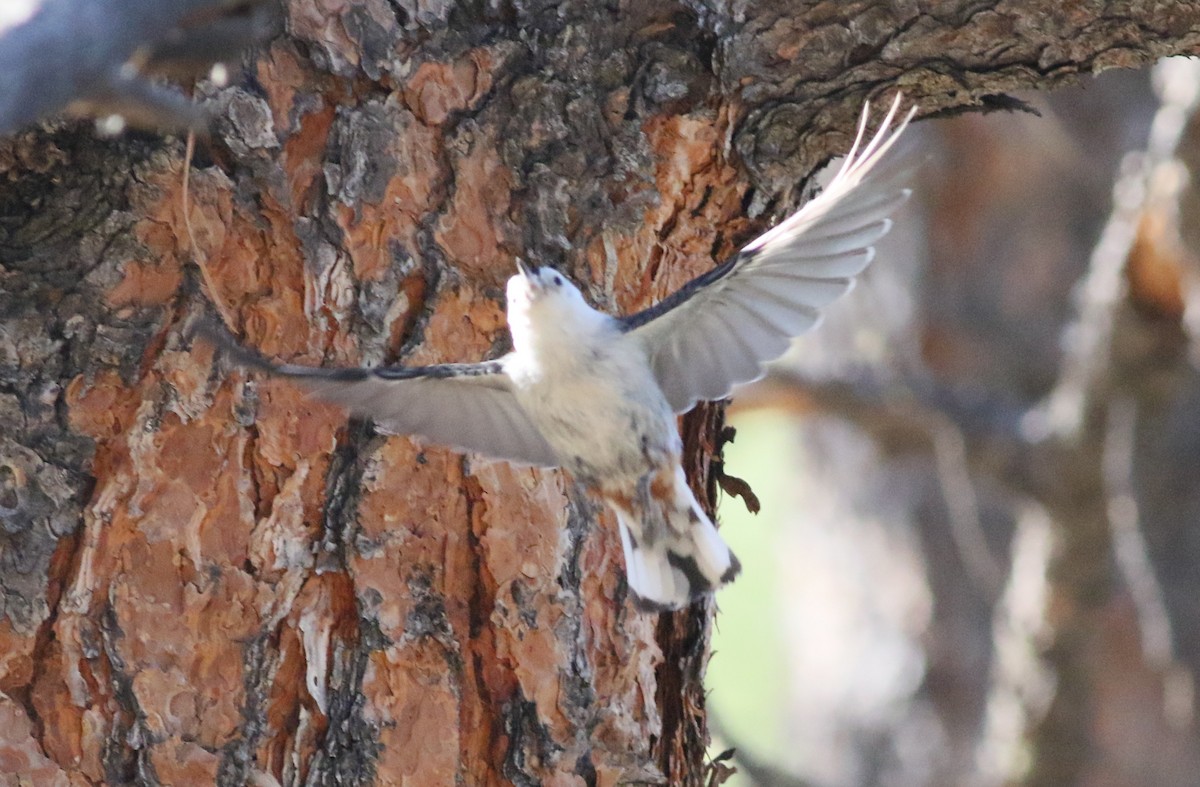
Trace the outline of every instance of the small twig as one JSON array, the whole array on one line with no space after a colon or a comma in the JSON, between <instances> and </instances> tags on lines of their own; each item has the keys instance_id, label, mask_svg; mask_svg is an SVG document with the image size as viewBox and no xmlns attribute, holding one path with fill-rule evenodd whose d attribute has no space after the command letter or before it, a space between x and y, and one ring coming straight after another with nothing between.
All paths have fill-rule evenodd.
<instances>
[{"instance_id":1,"label":"small twig","mask_svg":"<svg viewBox=\"0 0 1200 787\"><path fill-rule=\"evenodd\" d=\"M1168 720L1181 729L1191 724L1193 714L1190 688L1181 692L1180 676L1184 677L1183 686L1190 686L1185 670L1177 661L1173 646L1174 634L1162 587L1149 556L1149 550L1142 528L1134 481L1137 407L1132 397L1117 396L1110 401L1106 413L1105 436L1102 460L1108 522L1112 536L1112 546L1117 568L1124 580L1136 610L1142 650L1148 666L1162 674L1170 691L1164 690L1164 710Z\"/></svg>"},{"instance_id":2,"label":"small twig","mask_svg":"<svg viewBox=\"0 0 1200 787\"><path fill-rule=\"evenodd\" d=\"M731 758L738 771L749 778L756 787L812 787L812 783L807 780L786 771L775 764L751 754L746 747L734 740L714 712L709 712L709 730L730 747L717 759L723 762Z\"/></svg>"},{"instance_id":3,"label":"small twig","mask_svg":"<svg viewBox=\"0 0 1200 787\"><path fill-rule=\"evenodd\" d=\"M950 533L965 570L990 601L998 599L1002 591L1006 572L994 556L988 543L980 514L978 499L970 472L966 442L956 425L943 418L934 418L930 425L930 434L937 475L948 515Z\"/></svg>"}]
</instances>

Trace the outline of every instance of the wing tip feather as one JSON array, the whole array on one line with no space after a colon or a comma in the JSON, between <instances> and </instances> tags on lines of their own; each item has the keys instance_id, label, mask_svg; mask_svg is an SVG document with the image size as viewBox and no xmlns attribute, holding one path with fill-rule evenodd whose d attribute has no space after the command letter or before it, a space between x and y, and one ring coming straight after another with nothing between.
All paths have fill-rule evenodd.
<instances>
[{"instance_id":1,"label":"wing tip feather","mask_svg":"<svg viewBox=\"0 0 1200 787\"><path fill-rule=\"evenodd\" d=\"M768 278L778 265L758 267L753 261L772 258L786 249L774 250L776 240L801 247L811 240L809 251L826 262L825 273L837 270L836 257L848 255L854 262L850 275L799 276L822 283L845 282L836 298L854 289L855 277L876 258L875 243L893 229L895 222L889 214L909 198L913 189L900 185L900 173L909 173L909 167L877 169L877 165L895 145L919 109L916 103L900 116L904 94L898 91L884 117L864 147L870 115L870 102L864 104L855 139L841 167L822 193L775 227L752 241L726 263L694 280L663 304L622 320L626 330L635 333L651 355L657 378L675 412L687 412L699 401L728 397L736 384L763 376L768 348L747 346L745 336L738 340L738 349L754 363L754 374L744 365L715 355L702 364L699 356L713 348L691 349L677 334L698 332L694 309L719 309L729 305L704 297L705 308L692 300L700 293L717 293L743 271L750 274L745 284L763 297L781 301L777 294L752 285L754 270ZM790 338L817 327L822 321L821 307L813 308L799 299L779 305L810 317L808 326L790 333ZM880 173L869 181L884 197L866 195L867 205L846 205L843 201L873 173ZM830 218L826 236L805 235L840 205L844 209ZM667 316L685 311L692 315L682 326ZM719 316L714 331L730 331ZM713 370L711 375L697 372L700 365Z\"/></svg>"}]
</instances>

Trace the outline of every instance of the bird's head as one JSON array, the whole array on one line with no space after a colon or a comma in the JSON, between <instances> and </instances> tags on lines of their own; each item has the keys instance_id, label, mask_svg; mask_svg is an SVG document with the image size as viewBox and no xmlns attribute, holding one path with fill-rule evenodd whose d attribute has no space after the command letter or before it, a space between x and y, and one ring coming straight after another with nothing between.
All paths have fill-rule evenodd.
<instances>
[{"instance_id":1,"label":"bird's head","mask_svg":"<svg viewBox=\"0 0 1200 787\"><path fill-rule=\"evenodd\" d=\"M510 315L521 313L531 314L535 312L548 315L558 312L574 311L587 306L579 289L557 270L547 266L535 267L518 258L516 262L518 273L510 278L507 285L508 310Z\"/></svg>"},{"instance_id":2,"label":"bird's head","mask_svg":"<svg viewBox=\"0 0 1200 787\"><path fill-rule=\"evenodd\" d=\"M507 286L507 319L514 346L518 350L540 347L572 346L612 319L591 308L578 288L560 272L548 266L536 267L517 259L518 273L509 279Z\"/></svg>"}]
</instances>

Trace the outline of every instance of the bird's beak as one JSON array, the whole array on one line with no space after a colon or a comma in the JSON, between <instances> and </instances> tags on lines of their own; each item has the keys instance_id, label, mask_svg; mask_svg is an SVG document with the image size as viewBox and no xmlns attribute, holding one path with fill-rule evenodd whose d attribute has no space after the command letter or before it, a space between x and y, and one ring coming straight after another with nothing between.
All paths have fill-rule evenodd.
<instances>
[{"instance_id":1,"label":"bird's beak","mask_svg":"<svg viewBox=\"0 0 1200 787\"><path fill-rule=\"evenodd\" d=\"M516 259L516 265L521 275L527 279L530 279L535 271L535 269L528 266L522 258L518 257Z\"/></svg>"}]
</instances>

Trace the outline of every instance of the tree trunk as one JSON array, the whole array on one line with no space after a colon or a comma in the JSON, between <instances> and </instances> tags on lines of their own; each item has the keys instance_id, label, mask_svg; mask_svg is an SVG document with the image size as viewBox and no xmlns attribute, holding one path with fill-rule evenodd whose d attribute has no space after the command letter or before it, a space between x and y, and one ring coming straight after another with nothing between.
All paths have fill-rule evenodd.
<instances>
[{"instance_id":1,"label":"tree trunk","mask_svg":"<svg viewBox=\"0 0 1200 787\"><path fill-rule=\"evenodd\" d=\"M102 141L87 126L56 124L0 142L0 350L0 590L0 772L46 784L705 784L704 674L712 604L653 618L628 605L614 522L560 473L524 470L374 433L285 383L228 370L181 329L211 298L249 344L274 358L313 364L425 363L486 358L506 343L501 290L517 256L564 269L594 302L623 313L649 304L732 252L795 203L805 176L847 145L862 102L899 88L926 113L991 102L1015 87L1048 87L1097 68L1138 65L1200 47L1200 10L1191 4L1011 2L982 12L970 3L942 4L935 18L896 3L802 4L645 3L619 9L581 0L543 5L291 1L287 34L263 50L235 86L199 90L221 113L217 131L185 181L182 141L135 134ZM683 419L690 479L711 503L722 411L706 405Z\"/></svg>"}]
</instances>

